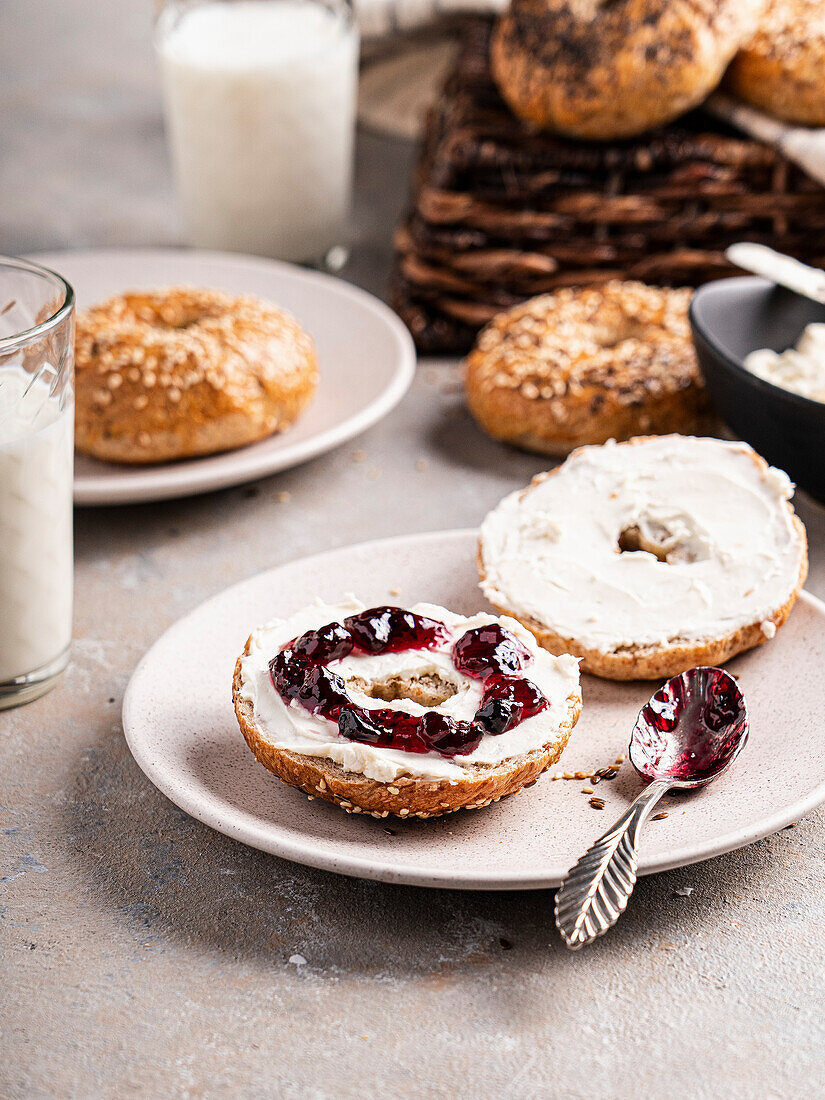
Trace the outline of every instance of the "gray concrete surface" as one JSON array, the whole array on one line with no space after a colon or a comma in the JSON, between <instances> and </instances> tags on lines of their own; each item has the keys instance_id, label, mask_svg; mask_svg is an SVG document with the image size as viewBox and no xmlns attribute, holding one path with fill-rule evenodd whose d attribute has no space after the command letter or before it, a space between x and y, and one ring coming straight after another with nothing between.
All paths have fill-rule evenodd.
<instances>
[{"instance_id":1,"label":"gray concrete surface","mask_svg":"<svg viewBox=\"0 0 825 1100\"><path fill-rule=\"evenodd\" d=\"M0 1097L353 1097L818 1096L825 1092L825 933L825 811L741 852L641 881L627 916L609 938L582 955L567 955L552 929L552 894L430 892L334 877L249 850L189 819L150 785L128 755L119 721L122 693L138 658L165 627L210 594L269 565L366 537L473 524L509 489L522 484L542 463L482 439L463 411L453 364L423 364L409 398L389 419L348 448L258 484L191 500L144 507L77 512L76 640L72 665L59 689L0 720ZM0 8L0 250L13 253L47 247L175 242L176 236L148 38L148 3L8 0ZM364 134L360 144L356 251L348 276L375 290L386 280L391 223L403 198L411 151ZM798 504L812 540L811 590L825 597L825 511L803 498Z\"/></svg>"}]
</instances>

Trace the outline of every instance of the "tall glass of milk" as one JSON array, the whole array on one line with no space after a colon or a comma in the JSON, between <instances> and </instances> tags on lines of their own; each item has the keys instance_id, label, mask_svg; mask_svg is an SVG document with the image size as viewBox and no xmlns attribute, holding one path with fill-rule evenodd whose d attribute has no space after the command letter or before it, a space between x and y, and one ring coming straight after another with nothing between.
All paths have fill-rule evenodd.
<instances>
[{"instance_id":1,"label":"tall glass of milk","mask_svg":"<svg viewBox=\"0 0 825 1100\"><path fill-rule=\"evenodd\" d=\"M158 22L156 42L161 64L167 129L182 221L188 242L198 247L258 254L297 262L320 263L347 247L351 191L359 40L349 0L175 0L164 9Z\"/></svg>"},{"instance_id":2,"label":"tall glass of milk","mask_svg":"<svg viewBox=\"0 0 825 1100\"><path fill-rule=\"evenodd\" d=\"M0 258L0 709L29 701L51 688L68 662L72 625L73 560L72 537L72 492L74 415L73 378L74 301L73 289L57 274L29 262Z\"/></svg>"}]
</instances>

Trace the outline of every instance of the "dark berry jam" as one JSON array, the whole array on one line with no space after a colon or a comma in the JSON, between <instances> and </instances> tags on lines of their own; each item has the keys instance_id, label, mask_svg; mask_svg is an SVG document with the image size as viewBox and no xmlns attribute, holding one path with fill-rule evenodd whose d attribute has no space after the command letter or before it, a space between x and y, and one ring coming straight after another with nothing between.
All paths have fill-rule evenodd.
<instances>
[{"instance_id":1,"label":"dark berry jam","mask_svg":"<svg viewBox=\"0 0 825 1100\"><path fill-rule=\"evenodd\" d=\"M417 753L436 752L445 757L470 754L477 747L485 731L474 722L460 722L431 711L420 717L387 708L367 711L359 707L351 705L340 710L338 717L339 733L347 739L380 747L395 748Z\"/></svg>"},{"instance_id":2,"label":"dark berry jam","mask_svg":"<svg viewBox=\"0 0 825 1100\"><path fill-rule=\"evenodd\" d=\"M307 632L291 643L289 648L296 653L304 655L319 663L327 663L331 661L340 660L349 655L354 647L354 642L351 632L338 622L332 622L316 630Z\"/></svg>"},{"instance_id":3,"label":"dark berry jam","mask_svg":"<svg viewBox=\"0 0 825 1100\"><path fill-rule=\"evenodd\" d=\"M337 722L340 736L352 741L416 753L436 752L447 758L473 753L486 733L500 734L549 706L545 698L534 684L516 675L532 659L529 652L516 637L495 624L467 631L453 646L453 661L458 670L486 682L481 706L471 722L460 721L430 710L421 716L390 708L365 709L354 704L347 692L345 681L327 667L327 663L342 659L355 650L370 654L416 649L431 649L448 641L449 632L444 624L396 607L376 607L345 619L343 624L334 622L299 636L274 657L269 666L272 684L285 701L295 701L310 712Z\"/></svg>"},{"instance_id":4,"label":"dark berry jam","mask_svg":"<svg viewBox=\"0 0 825 1100\"><path fill-rule=\"evenodd\" d=\"M355 644L361 650L370 654L376 654L414 649L430 649L447 640L448 633L444 624L395 606L383 606L369 609L345 619L344 625L351 634Z\"/></svg>"},{"instance_id":5,"label":"dark berry jam","mask_svg":"<svg viewBox=\"0 0 825 1100\"><path fill-rule=\"evenodd\" d=\"M475 722L461 722L431 711L425 714L421 720L422 735L432 750L446 757L470 754L477 748L485 732L483 728Z\"/></svg>"},{"instance_id":6,"label":"dark berry jam","mask_svg":"<svg viewBox=\"0 0 825 1100\"><path fill-rule=\"evenodd\" d=\"M475 716L475 721L481 725L487 733L494 734L503 733L548 707L547 700L538 688L530 680L514 677L496 676L487 681L481 705Z\"/></svg>"},{"instance_id":7,"label":"dark berry jam","mask_svg":"<svg viewBox=\"0 0 825 1100\"><path fill-rule=\"evenodd\" d=\"M425 753L432 750L421 733L421 719L416 716L386 708L366 710L351 704L339 712L338 721L339 733L348 739L381 747L401 749L408 752Z\"/></svg>"},{"instance_id":8,"label":"dark berry jam","mask_svg":"<svg viewBox=\"0 0 825 1100\"><path fill-rule=\"evenodd\" d=\"M510 675L520 672L532 659L530 653L516 637L496 623L470 629L455 642L453 649L453 660L456 668L470 677L485 679L492 675Z\"/></svg>"},{"instance_id":9,"label":"dark berry jam","mask_svg":"<svg viewBox=\"0 0 825 1100\"><path fill-rule=\"evenodd\" d=\"M323 665L314 663L312 659L303 654L287 649L280 652L270 663L270 675L273 685L282 697L288 700L295 700L311 712L336 721L339 709L350 702L344 680Z\"/></svg>"}]
</instances>

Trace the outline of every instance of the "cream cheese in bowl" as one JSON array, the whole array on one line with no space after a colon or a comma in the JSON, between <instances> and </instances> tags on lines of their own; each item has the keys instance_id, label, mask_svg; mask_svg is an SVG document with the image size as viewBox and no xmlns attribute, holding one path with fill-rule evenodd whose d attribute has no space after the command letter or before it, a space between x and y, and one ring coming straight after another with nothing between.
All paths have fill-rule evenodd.
<instances>
[{"instance_id":1,"label":"cream cheese in bowl","mask_svg":"<svg viewBox=\"0 0 825 1100\"><path fill-rule=\"evenodd\" d=\"M745 357L744 365L749 371L773 384L813 400L825 402L825 323L812 323L805 328L795 346L781 352L766 348L754 351Z\"/></svg>"}]
</instances>

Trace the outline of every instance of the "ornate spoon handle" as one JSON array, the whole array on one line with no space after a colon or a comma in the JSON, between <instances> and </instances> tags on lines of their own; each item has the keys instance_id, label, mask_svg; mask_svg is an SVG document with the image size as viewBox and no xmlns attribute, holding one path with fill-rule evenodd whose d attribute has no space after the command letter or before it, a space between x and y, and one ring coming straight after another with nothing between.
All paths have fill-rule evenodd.
<instances>
[{"instance_id":1,"label":"ornate spoon handle","mask_svg":"<svg viewBox=\"0 0 825 1100\"><path fill-rule=\"evenodd\" d=\"M609 930L625 909L636 882L637 864L637 840L642 825L655 805L672 785L667 781L655 781L646 787L610 830L597 840L568 873L556 894L555 907L556 924L568 947L575 951Z\"/></svg>"}]
</instances>

